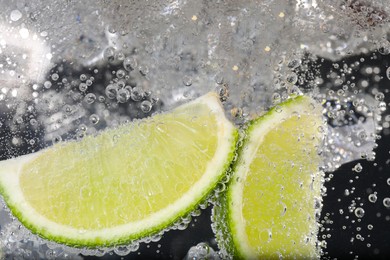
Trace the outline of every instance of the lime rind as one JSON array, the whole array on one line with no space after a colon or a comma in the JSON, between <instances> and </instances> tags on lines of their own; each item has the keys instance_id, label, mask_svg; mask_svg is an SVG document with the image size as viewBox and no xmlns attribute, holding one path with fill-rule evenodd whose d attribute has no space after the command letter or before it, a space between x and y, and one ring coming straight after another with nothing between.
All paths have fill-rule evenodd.
<instances>
[{"instance_id":1,"label":"lime rind","mask_svg":"<svg viewBox=\"0 0 390 260\"><path fill-rule=\"evenodd\" d=\"M257 133L256 136L265 136L267 132L273 129L281 119L290 117L293 113L305 111L309 108L316 110L314 114L321 114L318 107L315 107L311 98L302 95L290 98L284 102L271 108L268 112L257 118L250 121L240 133L240 138L237 144L236 150L238 154L237 160L233 161L231 165L231 169L234 174L228 183L228 188L215 200L212 212L212 228L215 234L217 242L222 254L225 258L242 259L246 259L257 258L252 254L247 252L252 249L241 245L248 243L244 242L247 239L237 235L233 230L237 230L236 224L233 220L232 213L239 214L240 210L233 205L241 205L237 202L233 203L231 202L236 199L232 194L232 189L240 185L235 185L238 181L237 170L245 163L243 157L246 162L251 162L259 146L254 146L253 143L261 144L261 140L252 141L251 139L255 131L259 131L259 125L266 125L261 134ZM317 235L318 227L314 231Z\"/></svg>"},{"instance_id":2,"label":"lime rind","mask_svg":"<svg viewBox=\"0 0 390 260\"><path fill-rule=\"evenodd\" d=\"M188 215L197 208L199 203L203 201L214 189L214 188L224 177L225 172L229 169L230 163L234 156L235 146L238 136L237 130L226 118L223 110L216 94L209 94L179 107L175 110L184 110L195 103L199 103L206 104L212 112L217 114L216 118L219 125L219 131L218 148L212 160L208 164L206 172L198 182L186 193L177 201L174 202L174 206L166 208L154 214L152 218L119 226L114 228L108 228L95 231L87 231L77 230L54 222L40 215L31 207L26 203L23 197L23 193L20 189L18 175L23 164L33 159L45 150L37 153L1 162L0 179L0 192L4 198L13 215L17 217L21 223L33 232L44 238L63 244L74 247L85 247L89 248L106 247L129 244L142 238L159 234L170 227L184 216Z\"/></svg>"}]
</instances>

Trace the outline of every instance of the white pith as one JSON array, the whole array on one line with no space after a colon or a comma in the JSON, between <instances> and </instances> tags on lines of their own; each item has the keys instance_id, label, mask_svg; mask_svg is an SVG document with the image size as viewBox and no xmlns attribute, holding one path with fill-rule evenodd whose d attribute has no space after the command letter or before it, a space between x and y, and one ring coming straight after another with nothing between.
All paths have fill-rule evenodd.
<instances>
[{"instance_id":1,"label":"white pith","mask_svg":"<svg viewBox=\"0 0 390 260\"><path fill-rule=\"evenodd\" d=\"M4 196L9 196L7 202L11 207L15 207L29 223L33 224L35 229L47 229L51 237L64 237L70 240L88 241L92 241L98 238L108 241L129 237L133 235L140 234L146 230L154 229L158 229L162 224L167 225L163 220L172 219L185 213L211 189L213 184L219 179L227 162L229 153L231 154L233 133L235 132L235 127L225 118L223 109L218 100L217 94L208 94L200 98L179 107L176 109L184 109L195 104L206 104L210 109L211 113L216 114L218 137L218 143L216 152L212 160L208 162L206 170L199 181L177 200L165 208L139 221L104 229L83 231L67 226L56 223L41 215L25 201L24 195L19 185L19 178L23 165L28 162L41 155L45 150L35 153L0 162L0 184L5 191Z\"/></svg>"}]
</instances>

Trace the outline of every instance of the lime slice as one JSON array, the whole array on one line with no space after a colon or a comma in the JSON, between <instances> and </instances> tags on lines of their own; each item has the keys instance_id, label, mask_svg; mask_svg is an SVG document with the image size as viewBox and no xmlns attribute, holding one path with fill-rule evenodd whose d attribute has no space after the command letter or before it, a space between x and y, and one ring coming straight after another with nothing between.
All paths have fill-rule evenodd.
<instances>
[{"instance_id":1,"label":"lime slice","mask_svg":"<svg viewBox=\"0 0 390 260\"><path fill-rule=\"evenodd\" d=\"M319 254L316 247L318 226L315 215L320 212L322 175L319 171L320 158L318 150L323 138L323 127L321 107L309 97L301 96L289 100L272 109L266 114L250 123L248 127L240 149L238 158L233 168L234 172L225 195L220 198L213 211L214 227L220 247L235 258L242 259L278 259L282 257L288 259L316 258Z\"/></svg>"},{"instance_id":2,"label":"lime slice","mask_svg":"<svg viewBox=\"0 0 390 260\"><path fill-rule=\"evenodd\" d=\"M197 206L213 189L224 176L234 154L235 145L238 134L234 126L226 119L217 95L211 93L177 108L169 113L158 114L152 117L123 125L115 129L106 130L95 136L89 136L78 142L65 142L36 153L0 162L0 191L12 212L27 228L45 238L72 246L85 247L111 246L127 243L160 232L194 210Z\"/></svg>"}]
</instances>

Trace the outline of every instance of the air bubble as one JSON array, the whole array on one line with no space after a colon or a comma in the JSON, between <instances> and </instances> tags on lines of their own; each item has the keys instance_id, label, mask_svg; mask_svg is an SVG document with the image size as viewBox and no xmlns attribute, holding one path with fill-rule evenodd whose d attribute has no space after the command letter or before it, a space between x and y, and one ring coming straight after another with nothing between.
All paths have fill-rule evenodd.
<instances>
[{"instance_id":1,"label":"air bubble","mask_svg":"<svg viewBox=\"0 0 390 260\"><path fill-rule=\"evenodd\" d=\"M368 137L366 131L363 130L358 133L358 137L362 140L367 140Z\"/></svg>"},{"instance_id":2,"label":"air bubble","mask_svg":"<svg viewBox=\"0 0 390 260\"><path fill-rule=\"evenodd\" d=\"M87 130L87 126L84 124L80 124L78 128L78 130L82 132L86 132Z\"/></svg>"},{"instance_id":3,"label":"air bubble","mask_svg":"<svg viewBox=\"0 0 390 260\"><path fill-rule=\"evenodd\" d=\"M390 198L388 197L387 197L383 199L383 205L388 208L390 208Z\"/></svg>"},{"instance_id":4,"label":"air bubble","mask_svg":"<svg viewBox=\"0 0 390 260\"><path fill-rule=\"evenodd\" d=\"M86 82L87 86L91 86L93 83L94 82L90 79L86 80Z\"/></svg>"},{"instance_id":5,"label":"air bubble","mask_svg":"<svg viewBox=\"0 0 390 260\"><path fill-rule=\"evenodd\" d=\"M57 73L53 73L51 76L51 78L53 81L57 81L59 79L59 75Z\"/></svg>"},{"instance_id":6,"label":"air bubble","mask_svg":"<svg viewBox=\"0 0 390 260\"><path fill-rule=\"evenodd\" d=\"M10 19L15 22L22 18L22 13L18 10L15 10L11 11L10 15Z\"/></svg>"},{"instance_id":7,"label":"air bubble","mask_svg":"<svg viewBox=\"0 0 390 260\"><path fill-rule=\"evenodd\" d=\"M378 52L383 55L388 55L390 52L390 47L384 44L378 48Z\"/></svg>"},{"instance_id":8,"label":"air bubble","mask_svg":"<svg viewBox=\"0 0 390 260\"><path fill-rule=\"evenodd\" d=\"M73 112L73 110L71 106L70 105L66 105L64 108L64 110L67 115L71 115Z\"/></svg>"},{"instance_id":9,"label":"air bubble","mask_svg":"<svg viewBox=\"0 0 390 260\"><path fill-rule=\"evenodd\" d=\"M87 91L88 87L86 83L80 83L79 85L79 89L82 93L83 92Z\"/></svg>"},{"instance_id":10,"label":"air bubble","mask_svg":"<svg viewBox=\"0 0 390 260\"><path fill-rule=\"evenodd\" d=\"M356 217L361 218L364 216L365 212L363 208L359 207L357 207L354 212Z\"/></svg>"},{"instance_id":11,"label":"air bubble","mask_svg":"<svg viewBox=\"0 0 390 260\"><path fill-rule=\"evenodd\" d=\"M30 119L30 124L33 126L37 125L38 123L36 119Z\"/></svg>"},{"instance_id":12,"label":"air bubble","mask_svg":"<svg viewBox=\"0 0 390 260\"><path fill-rule=\"evenodd\" d=\"M288 76L287 74L286 81L289 83L293 85L297 83L298 79L298 77L296 73L290 73Z\"/></svg>"},{"instance_id":13,"label":"air bubble","mask_svg":"<svg viewBox=\"0 0 390 260\"><path fill-rule=\"evenodd\" d=\"M324 126L318 126L317 130L318 130L319 133L325 133L326 130Z\"/></svg>"},{"instance_id":14,"label":"air bubble","mask_svg":"<svg viewBox=\"0 0 390 260\"><path fill-rule=\"evenodd\" d=\"M202 242L197 245L192 247L191 247L187 254L185 258L186 260L203 259L220 259L215 252L207 243L203 242Z\"/></svg>"},{"instance_id":15,"label":"air bubble","mask_svg":"<svg viewBox=\"0 0 390 260\"><path fill-rule=\"evenodd\" d=\"M91 104L95 102L96 98L96 95L92 93L88 93L84 98L84 100L87 104Z\"/></svg>"},{"instance_id":16,"label":"air bubble","mask_svg":"<svg viewBox=\"0 0 390 260\"><path fill-rule=\"evenodd\" d=\"M92 124L96 125L99 121L100 119L98 115L94 114L92 114L91 116L90 114L89 120Z\"/></svg>"},{"instance_id":17,"label":"air bubble","mask_svg":"<svg viewBox=\"0 0 390 260\"><path fill-rule=\"evenodd\" d=\"M130 71L134 70L136 68L137 64L137 63L136 59L135 59L131 57L126 57L123 62L123 66L125 70Z\"/></svg>"},{"instance_id":18,"label":"air bubble","mask_svg":"<svg viewBox=\"0 0 390 260\"><path fill-rule=\"evenodd\" d=\"M237 107L233 107L230 112L231 112L232 117L237 118L239 118L243 116L243 110L241 108Z\"/></svg>"},{"instance_id":19,"label":"air bubble","mask_svg":"<svg viewBox=\"0 0 390 260\"><path fill-rule=\"evenodd\" d=\"M229 91L227 85L224 85L220 87L218 93L219 91L220 100L222 101L226 101L229 96Z\"/></svg>"},{"instance_id":20,"label":"air bubble","mask_svg":"<svg viewBox=\"0 0 390 260\"><path fill-rule=\"evenodd\" d=\"M132 251L131 248L130 248L126 246L119 246L114 249L114 253L115 253L120 256L125 256L127 255Z\"/></svg>"},{"instance_id":21,"label":"air bubble","mask_svg":"<svg viewBox=\"0 0 390 260\"><path fill-rule=\"evenodd\" d=\"M217 73L214 78L216 83L219 85L223 84L224 80L223 75L222 73Z\"/></svg>"},{"instance_id":22,"label":"air bubble","mask_svg":"<svg viewBox=\"0 0 390 260\"><path fill-rule=\"evenodd\" d=\"M62 137L58 135L56 137L55 135L52 139L53 144L54 143L58 143L62 141Z\"/></svg>"},{"instance_id":23,"label":"air bubble","mask_svg":"<svg viewBox=\"0 0 390 260\"><path fill-rule=\"evenodd\" d=\"M281 113L283 110L284 109L280 106L278 105L274 107L274 108L277 113Z\"/></svg>"},{"instance_id":24,"label":"air bubble","mask_svg":"<svg viewBox=\"0 0 390 260\"><path fill-rule=\"evenodd\" d=\"M183 80L183 84L186 86L191 86L192 84L192 78L188 76L184 76Z\"/></svg>"},{"instance_id":25,"label":"air bubble","mask_svg":"<svg viewBox=\"0 0 390 260\"><path fill-rule=\"evenodd\" d=\"M50 81L45 81L43 85L45 86L43 87L47 89L51 88L52 84Z\"/></svg>"},{"instance_id":26,"label":"air bubble","mask_svg":"<svg viewBox=\"0 0 390 260\"><path fill-rule=\"evenodd\" d=\"M134 87L131 91L131 99L134 101L139 101L143 99L143 91L141 87L138 86Z\"/></svg>"},{"instance_id":27,"label":"air bubble","mask_svg":"<svg viewBox=\"0 0 390 260\"><path fill-rule=\"evenodd\" d=\"M149 73L149 69L148 66L144 65L140 65L142 66L139 66L139 71L141 74L141 75L145 76Z\"/></svg>"},{"instance_id":28,"label":"air bubble","mask_svg":"<svg viewBox=\"0 0 390 260\"><path fill-rule=\"evenodd\" d=\"M382 101L383 102L379 102L378 107L381 112L387 111L386 110L386 103Z\"/></svg>"},{"instance_id":29,"label":"air bubble","mask_svg":"<svg viewBox=\"0 0 390 260\"><path fill-rule=\"evenodd\" d=\"M124 89L126 88L122 88L117 91L117 97L116 97L118 102L120 103L124 103L128 101L129 100L131 95L129 91L130 90Z\"/></svg>"},{"instance_id":30,"label":"air bubble","mask_svg":"<svg viewBox=\"0 0 390 260\"><path fill-rule=\"evenodd\" d=\"M113 99L117 97L118 88L116 84L110 84L106 87L105 92L106 95L108 97L106 98Z\"/></svg>"},{"instance_id":31,"label":"air bubble","mask_svg":"<svg viewBox=\"0 0 390 260\"><path fill-rule=\"evenodd\" d=\"M291 69L295 69L298 68L301 64L301 60L299 59L294 59L290 61L289 62L287 66Z\"/></svg>"},{"instance_id":32,"label":"air bubble","mask_svg":"<svg viewBox=\"0 0 390 260\"><path fill-rule=\"evenodd\" d=\"M273 104L277 104L281 102L281 95L278 93L274 93L272 96L272 102Z\"/></svg>"},{"instance_id":33,"label":"air bubble","mask_svg":"<svg viewBox=\"0 0 390 260\"><path fill-rule=\"evenodd\" d=\"M358 173L360 173L361 172L363 168L361 164L359 163L358 163L351 169L354 171Z\"/></svg>"},{"instance_id":34,"label":"air bubble","mask_svg":"<svg viewBox=\"0 0 390 260\"><path fill-rule=\"evenodd\" d=\"M378 92L375 96L375 99L378 101L383 101L385 97L385 96L382 92Z\"/></svg>"},{"instance_id":35,"label":"air bubble","mask_svg":"<svg viewBox=\"0 0 390 260\"><path fill-rule=\"evenodd\" d=\"M115 59L115 49L113 47L109 47L104 50L103 55L104 59L110 62L113 62Z\"/></svg>"},{"instance_id":36,"label":"air bubble","mask_svg":"<svg viewBox=\"0 0 390 260\"><path fill-rule=\"evenodd\" d=\"M80 78L81 81L86 81L87 80L87 76L85 74L81 74L79 78Z\"/></svg>"},{"instance_id":37,"label":"air bubble","mask_svg":"<svg viewBox=\"0 0 390 260\"><path fill-rule=\"evenodd\" d=\"M370 194L368 197L368 199L371 203L375 203L377 200L377 196L374 192L374 194Z\"/></svg>"},{"instance_id":38,"label":"air bubble","mask_svg":"<svg viewBox=\"0 0 390 260\"><path fill-rule=\"evenodd\" d=\"M125 56L123 52L119 52L117 55L117 58L119 61L123 61L125 58Z\"/></svg>"},{"instance_id":39,"label":"air bubble","mask_svg":"<svg viewBox=\"0 0 390 260\"><path fill-rule=\"evenodd\" d=\"M120 69L116 72L116 76L119 78L123 78L126 74L126 72L124 70Z\"/></svg>"},{"instance_id":40,"label":"air bubble","mask_svg":"<svg viewBox=\"0 0 390 260\"><path fill-rule=\"evenodd\" d=\"M124 88L126 84L124 80L120 79L122 80L118 80L120 81L116 82L116 86L117 85L119 89L122 88Z\"/></svg>"},{"instance_id":41,"label":"air bubble","mask_svg":"<svg viewBox=\"0 0 390 260\"><path fill-rule=\"evenodd\" d=\"M152 107L152 103L150 101L146 100L145 100L142 102L141 103L140 107L142 112L147 113L151 111Z\"/></svg>"}]
</instances>

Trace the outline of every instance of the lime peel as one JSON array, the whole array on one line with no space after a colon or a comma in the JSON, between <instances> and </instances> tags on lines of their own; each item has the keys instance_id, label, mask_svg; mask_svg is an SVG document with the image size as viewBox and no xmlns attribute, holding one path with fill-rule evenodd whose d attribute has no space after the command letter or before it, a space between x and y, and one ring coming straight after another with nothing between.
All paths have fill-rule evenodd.
<instances>
[{"instance_id":1,"label":"lime peel","mask_svg":"<svg viewBox=\"0 0 390 260\"><path fill-rule=\"evenodd\" d=\"M204 165L205 170L195 182L190 186L188 190L179 196L177 200L173 201L165 207L128 223L103 228L89 229L76 228L70 225L65 225L47 217L33 207L21 187L22 174L27 171L24 166L33 164L44 156L49 157L44 160L52 160L51 156L61 156L61 150L71 146L86 148L79 143L88 147L95 143L99 143L101 139L105 139L119 133L120 137L132 135L131 131L137 131L137 127L133 127L132 123L121 126L117 129L113 129L105 131L97 137L89 136L78 142L70 142L63 144L58 144L39 152L0 162L0 192L14 215L28 228L34 233L53 241L64 244L77 247L89 247L112 246L131 243L133 241L162 232L181 218L196 209L198 204L207 197L222 178L229 167L234 154L235 144L238 137L237 130L226 118L222 107L215 93L211 93L181 106L168 113L159 114L148 119L135 122L138 126L144 124L151 124L157 129L153 124L164 121L167 116L173 115L169 120L178 120L181 125L181 117L190 116L197 111L207 111L206 115L201 112L196 116L211 120L208 122L197 122L203 124L214 123L215 128L206 128L215 132L212 133L197 133L202 127L196 125L184 126L189 132L194 131L194 138L197 138L196 134L209 135L217 138L215 151L209 155L207 149L198 151L211 157L210 162L198 162ZM164 136L174 137L175 133L166 128ZM191 150L197 143L190 143L194 140L182 140L182 142L189 142ZM77 222L81 216L76 216L73 221ZM150 135L158 135L158 129ZM103 198L95 198L98 204ZM148 194L144 194L145 204L147 199ZM170 183L174 185L175 179L171 179ZM71 159L65 155L64 160ZM136 139L139 133L135 132ZM177 147L168 147L172 150ZM159 178L157 172L155 178ZM103 182L97 185L105 185ZM105 177L110 176L107 172ZM86 207L91 205L82 205Z\"/></svg>"}]
</instances>

